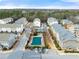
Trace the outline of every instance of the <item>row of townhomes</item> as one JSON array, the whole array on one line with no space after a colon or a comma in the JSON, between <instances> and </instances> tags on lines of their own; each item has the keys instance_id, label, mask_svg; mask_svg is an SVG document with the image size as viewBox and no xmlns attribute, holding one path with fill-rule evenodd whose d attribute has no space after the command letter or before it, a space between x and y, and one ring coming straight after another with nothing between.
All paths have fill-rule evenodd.
<instances>
[{"instance_id":1,"label":"row of townhomes","mask_svg":"<svg viewBox=\"0 0 79 59\"><path fill-rule=\"evenodd\" d=\"M10 18L0 19L0 24L7 24L11 22L13 22L13 18L9 17Z\"/></svg>"},{"instance_id":2,"label":"row of townhomes","mask_svg":"<svg viewBox=\"0 0 79 59\"><path fill-rule=\"evenodd\" d=\"M12 48L12 47L15 43L17 40L17 36L21 34L19 33L22 33L24 29L24 25L28 23L28 20L27 22L26 18L23 17L17 20L13 23L14 19L12 18L10 18L0 19L0 49L7 48L8 49ZM11 22L12 22L12 23L11 24Z\"/></svg>"},{"instance_id":3,"label":"row of townhomes","mask_svg":"<svg viewBox=\"0 0 79 59\"><path fill-rule=\"evenodd\" d=\"M33 22L33 27L36 31L37 32L42 32L46 31L46 26L47 28L46 23L42 23L40 19L39 18L35 18Z\"/></svg>"},{"instance_id":4,"label":"row of townhomes","mask_svg":"<svg viewBox=\"0 0 79 59\"><path fill-rule=\"evenodd\" d=\"M71 21L67 19L64 19L59 22L56 18L50 17L47 19L47 25L46 23L42 23L40 19L39 18L35 18L31 23L27 21L28 20L24 17L20 18L15 21L13 20L15 19L11 18L0 19L0 49L6 48L8 49L12 48L14 44L18 41L17 37L19 36L23 33L26 33L22 35L24 36L19 39L23 39L22 40L26 39L27 43L27 45L34 47L34 46L37 47L36 43L39 44L38 47L43 46L44 48L44 40L45 40L44 36L45 32L46 34L47 28L49 28L51 32L53 35L52 35L57 42L61 48L61 49L66 50L79 50L79 24L75 24ZM30 33L33 32L32 34ZM33 41L33 45L32 43ZM48 24L48 27L47 26Z\"/></svg>"},{"instance_id":5,"label":"row of townhomes","mask_svg":"<svg viewBox=\"0 0 79 59\"><path fill-rule=\"evenodd\" d=\"M79 24L75 24L71 21L67 19L61 20L60 23L57 21L57 19L51 17L49 18L48 18L47 22L49 26L52 33L60 47L64 50L79 50Z\"/></svg>"}]
</instances>

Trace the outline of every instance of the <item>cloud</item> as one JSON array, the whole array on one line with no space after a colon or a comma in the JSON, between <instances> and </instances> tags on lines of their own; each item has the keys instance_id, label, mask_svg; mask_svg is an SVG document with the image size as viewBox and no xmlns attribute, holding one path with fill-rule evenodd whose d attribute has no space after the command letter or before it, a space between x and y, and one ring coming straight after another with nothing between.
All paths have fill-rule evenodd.
<instances>
[{"instance_id":1,"label":"cloud","mask_svg":"<svg viewBox=\"0 0 79 59\"><path fill-rule=\"evenodd\" d=\"M50 6L38 6L40 7L36 6L24 5L19 5L19 6L8 4L6 5L4 5L0 6L0 9L79 9L79 6L61 6L57 5L56 7L56 5Z\"/></svg>"},{"instance_id":2,"label":"cloud","mask_svg":"<svg viewBox=\"0 0 79 59\"><path fill-rule=\"evenodd\" d=\"M79 2L79 0L62 0L60 1L69 2Z\"/></svg>"},{"instance_id":3,"label":"cloud","mask_svg":"<svg viewBox=\"0 0 79 59\"><path fill-rule=\"evenodd\" d=\"M65 2L49 2L49 3L43 3L44 1L42 3L39 2L38 4L37 2L21 2L22 0L20 2L17 2L18 0L16 1L15 0L12 1L9 1L9 0L3 0L3 1L7 1L7 2L2 2L0 3L0 9L16 9L16 8L18 9L21 8L21 9L79 9L79 3L76 4L76 3L71 3L67 1L72 1L72 0L61 0ZM77 1L77 0L73 0L73 1ZM24 0L23 0L24 1ZM79 0L78 1L79 1ZM66 1L66 2L65 1Z\"/></svg>"}]
</instances>

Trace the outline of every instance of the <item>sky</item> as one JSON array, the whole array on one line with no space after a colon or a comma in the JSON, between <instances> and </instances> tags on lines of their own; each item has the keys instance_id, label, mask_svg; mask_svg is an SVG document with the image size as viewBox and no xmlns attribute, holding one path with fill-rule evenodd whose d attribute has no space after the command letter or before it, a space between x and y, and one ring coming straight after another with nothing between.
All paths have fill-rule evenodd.
<instances>
[{"instance_id":1,"label":"sky","mask_svg":"<svg viewBox=\"0 0 79 59\"><path fill-rule=\"evenodd\" d=\"M0 0L0 9L9 9L20 8L29 9L27 8L32 9L79 9L79 0Z\"/></svg>"}]
</instances>

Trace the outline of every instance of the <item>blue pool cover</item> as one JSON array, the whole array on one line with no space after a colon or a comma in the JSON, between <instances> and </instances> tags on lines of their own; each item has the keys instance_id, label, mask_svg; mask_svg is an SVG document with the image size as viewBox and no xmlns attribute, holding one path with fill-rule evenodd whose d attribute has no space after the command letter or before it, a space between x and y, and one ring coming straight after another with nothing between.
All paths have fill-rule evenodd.
<instances>
[{"instance_id":1,"label":"blue pool cover","mask_svg":"<svg viewBox=\"0 0 79 59\"><path fill-rule=\"evenodd\" d=\"M41 37L33 37L33 39L31 45L41 45Z\"/></svg>"}]
</instances>

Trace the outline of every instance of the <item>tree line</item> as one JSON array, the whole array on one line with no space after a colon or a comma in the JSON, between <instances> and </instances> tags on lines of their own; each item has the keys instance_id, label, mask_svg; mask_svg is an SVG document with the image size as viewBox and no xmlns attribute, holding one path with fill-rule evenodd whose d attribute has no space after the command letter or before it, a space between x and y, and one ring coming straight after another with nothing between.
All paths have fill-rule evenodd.
<instances>
[{"instance_id":1,"label":"tree line","mask_svg":"<svg viewBox=\"0 0 79 59\"><path fill-rule=\"evenodd\" d=\"M18 10L20 9L16 10L18 9L15 9L11 10L0 10L0 19L10 17L15 17L13 18L18 17L26 17L28 21L33 21L34 18L40 18L42 22L45 22L46 21L48 17L54 17L60 20L62 19L69 18L71 16L75 16L79 15L79 10L50 10L52 11L48 10L31 10L33 11L29 10ZM25 11L23 14L22 11Z\"/></svg>"}]
</instances>

